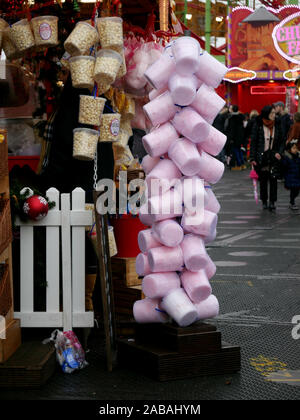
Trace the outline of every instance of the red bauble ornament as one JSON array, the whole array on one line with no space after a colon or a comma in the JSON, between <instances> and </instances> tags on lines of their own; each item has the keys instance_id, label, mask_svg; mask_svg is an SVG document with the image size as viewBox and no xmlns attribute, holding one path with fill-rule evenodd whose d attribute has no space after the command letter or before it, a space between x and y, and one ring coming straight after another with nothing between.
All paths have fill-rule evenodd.
<instances>
[{"instance_id":1,"label":"red bauble ornament","mask_svg":"<svg viewBox=\"0 0 300 420\"><path fill-rule=\"evenodd\" d=\"M36 221L43 219L47 214L49 209L48 203L46 199L43 197L38 195L34 195L28 198L27 198L23 206L23 212L27 215L29 219Z\"/></svg>"}]
</instances>

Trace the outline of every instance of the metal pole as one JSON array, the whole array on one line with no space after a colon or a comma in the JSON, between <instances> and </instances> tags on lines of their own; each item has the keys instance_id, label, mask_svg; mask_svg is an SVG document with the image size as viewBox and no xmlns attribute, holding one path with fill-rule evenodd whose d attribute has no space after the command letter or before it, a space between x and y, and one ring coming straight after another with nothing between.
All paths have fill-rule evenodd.
<instances>
[{"instance_id":1,"label":"metal pole","mask_svg":"<svg viewBox=\"0 0 300 420\"><path fill-rule=\"evenodd\" d=\"M210 49L211 33L211 0L206 0L205 5L205 48L208 53L210 53Z\"/></svg>"},{"instance_id":2,"label":"metal pole","mask_svg":"<svg viewBox=\"0 0 300 420\"><path fill-rule=\"evenodd\" d=\"M187 0L184 0L184 23L185 27L187 24L187 20L186 16L188 9L188 7Z\"/></svg>"}]
</instances>

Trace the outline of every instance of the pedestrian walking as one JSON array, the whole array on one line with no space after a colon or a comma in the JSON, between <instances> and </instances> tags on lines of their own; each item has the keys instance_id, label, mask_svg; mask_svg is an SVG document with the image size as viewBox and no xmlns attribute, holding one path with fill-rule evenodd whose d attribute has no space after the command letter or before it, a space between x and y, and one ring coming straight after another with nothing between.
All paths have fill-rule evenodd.
<instances>
[{"instance_id":1,"label":"pedestrian walking","mask_svg":"<svg viewBox=\"0 0 300 420\"><path fill-rule=\"evenodd\" d=\"M228 121L225 127L225 133L227 136L227 144L229 148L232 158L231 162L231 170L238 170L247 169L244 161L243 152L241 148L244 143L244 133L245 131L243 122L245 118L243 114L239 112L239 109L237 105L232 105L232 111L228 118ZM232 165L232 161L234 161L235 166Z\"/></svg>"},{"instance_id":2,"label":"pedestrian walking","mask_svg":"<svg viewBox=\"0 0 300 420\"><path fill-rule=\"evenodd\" d=\"M280 124L278 120L275 121L276 114L274 106L268 105L263 108L260 115L256 119L251 136L250 161L254 167L259 176L260 188L260 198L263 204L263 208L266 209L275 210L275 203L277 200L277 178L280 174L280 165L279 161L281 158L280 152L283 151L282 146L282 137ZM269 207L268 204L268 198L269 200Z\"/></svg>"},{"instance_id":3,"label":"pedestrian walking","mask_svg":"<svg viewBox=\"0 0 300 420\"><path fill-rule=\"evenodd\" d=\"M297 146L298 140L292 140L287 144L286 149L282 158L282 163L285 185L286 189L290 190L290 209L294 210L298 210L299 208L295 203L295 198L299 195L300 189L300 161L298 145Z\"/></svg>"},{"instance_id":4,"label":"pedestrian walking","mask_svg":"<svg viewBox=\"0 0 300 420\"><path fill-rule=\"evenodd\" d=\"M252 110L250 113L248 122L247 123L245 130L245 139L244 143L246 147L247 153L247 161L250 157L250 151L251 135L256 119L259 114L257 110Z\"/></svg>"},{"instance_id":5,"label":"pedestrian walking","mask_svg":"<svg viewBox=\"0 0 300 420\"><path fill-rule=\"evenodd\" d=\"M281 129L282 140L283 144L285 144L288 137L288 135L290 128L292 124L292 119L288 111L285 107L284 103L280 101L279 101L274 104L276 115L276 119L278 119L280 123Z\"/></svg>"},{"instance_id":6,"label":"pedestrian walking","mask_svg":"<svg viewBox=\"0 0 300 420\"><path fill-rule=\"evenodd\" d=\"M227 105L226 104L218 114L212 124L215 128L224 134L225 134L225 122L228 116L229 112ZM224 147L217 157L218 159L224 163L226 163L226 158L225 145Z\"/></svg>"},{"instance_id":7,"label":"pedestrian walking","mask_svg":"<svg viewBox=\"0 0 300 420\"><path fill-rule=\"evenodd\" d=\"M293 140L297 140L297 144L299 151L300 149L300 112L296 112L294 115L294 123L291 127L289 132L286 144L287 144Z\"/></svg>"}]
</instances>

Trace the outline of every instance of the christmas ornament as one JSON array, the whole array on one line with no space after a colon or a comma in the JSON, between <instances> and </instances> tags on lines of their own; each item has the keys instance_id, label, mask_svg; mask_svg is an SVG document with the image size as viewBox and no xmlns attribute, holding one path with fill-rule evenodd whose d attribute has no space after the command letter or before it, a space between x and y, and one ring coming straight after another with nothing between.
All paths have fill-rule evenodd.
<instances>
[{"instance_id":1,"label":"christmas ornament","mask_svg":"<svg viewBox=\"0 0 300 420\"><path fill-rule=\"evenodd\" d=\"M46 199L43 197L39 195L34 195L28 198L27 198L23 206L23 212L27 215L29 219L36 221L43 219L47 214L49 209L48 203Z\"/></svg>"}]
</instances>

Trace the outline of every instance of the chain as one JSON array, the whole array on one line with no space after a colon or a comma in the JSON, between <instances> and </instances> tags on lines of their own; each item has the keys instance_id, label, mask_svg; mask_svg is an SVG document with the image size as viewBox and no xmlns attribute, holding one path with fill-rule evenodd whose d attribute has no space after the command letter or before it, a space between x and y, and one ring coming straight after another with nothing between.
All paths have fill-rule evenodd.
<instances>
[{"instance_id":1,"label":"chain","mask_svg":"<svg viewBox=\"0 0 300 420\"><path fill-rule=\"evenodd\" d=\"M97 146L94 159L94 177L93 175L94 183L94 190L98 189L97 188L98 172L98 144Z\"/></svg>"}]
</instances>

